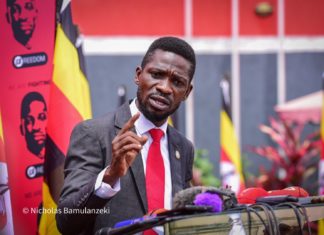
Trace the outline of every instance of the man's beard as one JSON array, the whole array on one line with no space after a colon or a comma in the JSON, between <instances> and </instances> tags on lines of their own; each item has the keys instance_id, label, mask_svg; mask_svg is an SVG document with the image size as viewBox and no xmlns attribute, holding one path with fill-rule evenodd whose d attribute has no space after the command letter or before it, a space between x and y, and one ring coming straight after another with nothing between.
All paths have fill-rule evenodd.
<instances>
[{"instance_id":1,"label":"man's beard","mask_svg":"<svg viewBox=\"0 0 324 235\"><path fill-rule=\"evenodd\" d=\"M139 109L144 115L147 119L154 123L156 122L160 122L167 119L167 118L177 110L180 104L179 103L176 107L169 111L161 114L157 114L149 111L146 107L146 106L142 101L141 96L141 92L140 88L138 88L137 93L137 98L139 106ZM163 96L166 97L162 94L158 93L159 96Z\"/></svg>"},{"instance_id":2,"label":"man's beard","mask_svg":"<svg viewBox=\"0 0 324 235\"><path fill-rule=\"evenodd\" d=\"M17 25L13 25L13 31L15 39L20 43L25 46L31 38L33 34L34 30L34 28L31 29L29 33L27 33L23 30L22 30L18 24Z\"/></svg>"},{"instance_id":3,"label":"man's beard","mask_svg":"<svg viewBox=\"0 0 324 235\"><path fill-rule=\"evenodd\" d=\"M32 153L37 156L41 153L42 150L45 146L45 140L41 143L37 143L39 142L35 140L32 134L27 134L26 137L26 141L28 150Z\"/></svg>"}]
</instances>

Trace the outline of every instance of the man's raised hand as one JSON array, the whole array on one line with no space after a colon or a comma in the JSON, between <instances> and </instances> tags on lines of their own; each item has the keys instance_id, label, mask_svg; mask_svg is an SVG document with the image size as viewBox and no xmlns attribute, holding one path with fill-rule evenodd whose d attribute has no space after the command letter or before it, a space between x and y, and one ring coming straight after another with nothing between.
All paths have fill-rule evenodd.
<instances>
[{"instance_id":1,"label":"man's raised hand","mask_svg":"<svg viewBox=\"0 0 324 235\"><path fill-rule=\"evenodd\" d=\"M131 165L140 151L141 151L142 147L146 142L148 138L147 136L139 136L131 130L134 126L135 121L139 118L140 114L141 113L137 113L129 119L119 132L112 142L112 160L110 166L106 171L104 176L103 181L110 184L112 186L114 185L118 178L125 175L128 169Z\"/></svg>"}]
</instances>

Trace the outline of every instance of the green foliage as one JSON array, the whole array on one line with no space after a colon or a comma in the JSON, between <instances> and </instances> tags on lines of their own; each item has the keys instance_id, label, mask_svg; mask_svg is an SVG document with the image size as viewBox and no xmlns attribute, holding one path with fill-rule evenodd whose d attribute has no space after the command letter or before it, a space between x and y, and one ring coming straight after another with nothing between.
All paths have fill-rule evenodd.
<instances>
[{"instance_id":1,"label":"green foliage","mask_svg":"<svg viewBox=\"0 0 324 235\"><path fill-rule=\"evenodd\" d=\"M193 184L196 185L210 186L219 187L220 185L220 180L216 177L214 176L213 171L213 165L209 160L208 151L204 149L197 149L195 152L194 169Z\"/></svg>"}]
</instances>

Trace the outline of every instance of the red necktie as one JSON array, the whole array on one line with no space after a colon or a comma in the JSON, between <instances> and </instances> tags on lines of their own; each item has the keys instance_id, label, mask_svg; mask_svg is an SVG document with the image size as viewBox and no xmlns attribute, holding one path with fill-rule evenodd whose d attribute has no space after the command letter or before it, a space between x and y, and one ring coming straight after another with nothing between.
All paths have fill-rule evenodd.
<instances>
[{"instance_id":1,"label":"red necktie","mask_svg":"<svg viewBox=\"0 0 324 235\"><path fill-rule=\"evenodd\" d=\"M146 190L148 205L148 211L151 212L154 210L164 208L164 197L165 179L165 175L164 164L161 152L160 143L161 138L164 134L162 130L158 129L151 129L149 132L153 140L149 148L148 154L146 162ZM152 230L148 230L143 234L147 235L152 234L157 234Z\"/></svg>"}]
</instances>

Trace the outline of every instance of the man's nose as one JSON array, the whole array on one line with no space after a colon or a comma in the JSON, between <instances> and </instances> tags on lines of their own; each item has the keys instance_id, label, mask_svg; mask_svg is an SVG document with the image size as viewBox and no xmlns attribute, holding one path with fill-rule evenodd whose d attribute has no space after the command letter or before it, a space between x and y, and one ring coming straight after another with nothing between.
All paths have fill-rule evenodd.
<instances>
[{"instance_id":1,"label":"man's nose","mask_svg":"<svg viewBox=\"0 0 324 235\"><path fill-rule=\"evenodd\" d=\"M157 90L158 90L162 93L166 94L170 94L172 92L170 79L168 78L163 78L165 79L160 79L158 84L157 86Z\"/></svg>"},{"instance_id":2,"label":"man's nose","mask_svg":"<svg viewBox=\"0 0 324 235\"><path fill-rule=\"evenodd\" d=\"M20 12L20 16L19 14L20 19L25 20L30 17L31 13L31 11L26 9L22 8Z\"/></svg>"},{"instance_id":3,"label":"man's nose","mask_svg":"<svg viewBox=\"0 0 324 235\"><path fill-rule=\"evenodd\" d=\"M43 122L39 120L36 119L34 123L33 128L35 130L40 130L43 124Z\"/></svg>"}]
</instances>

